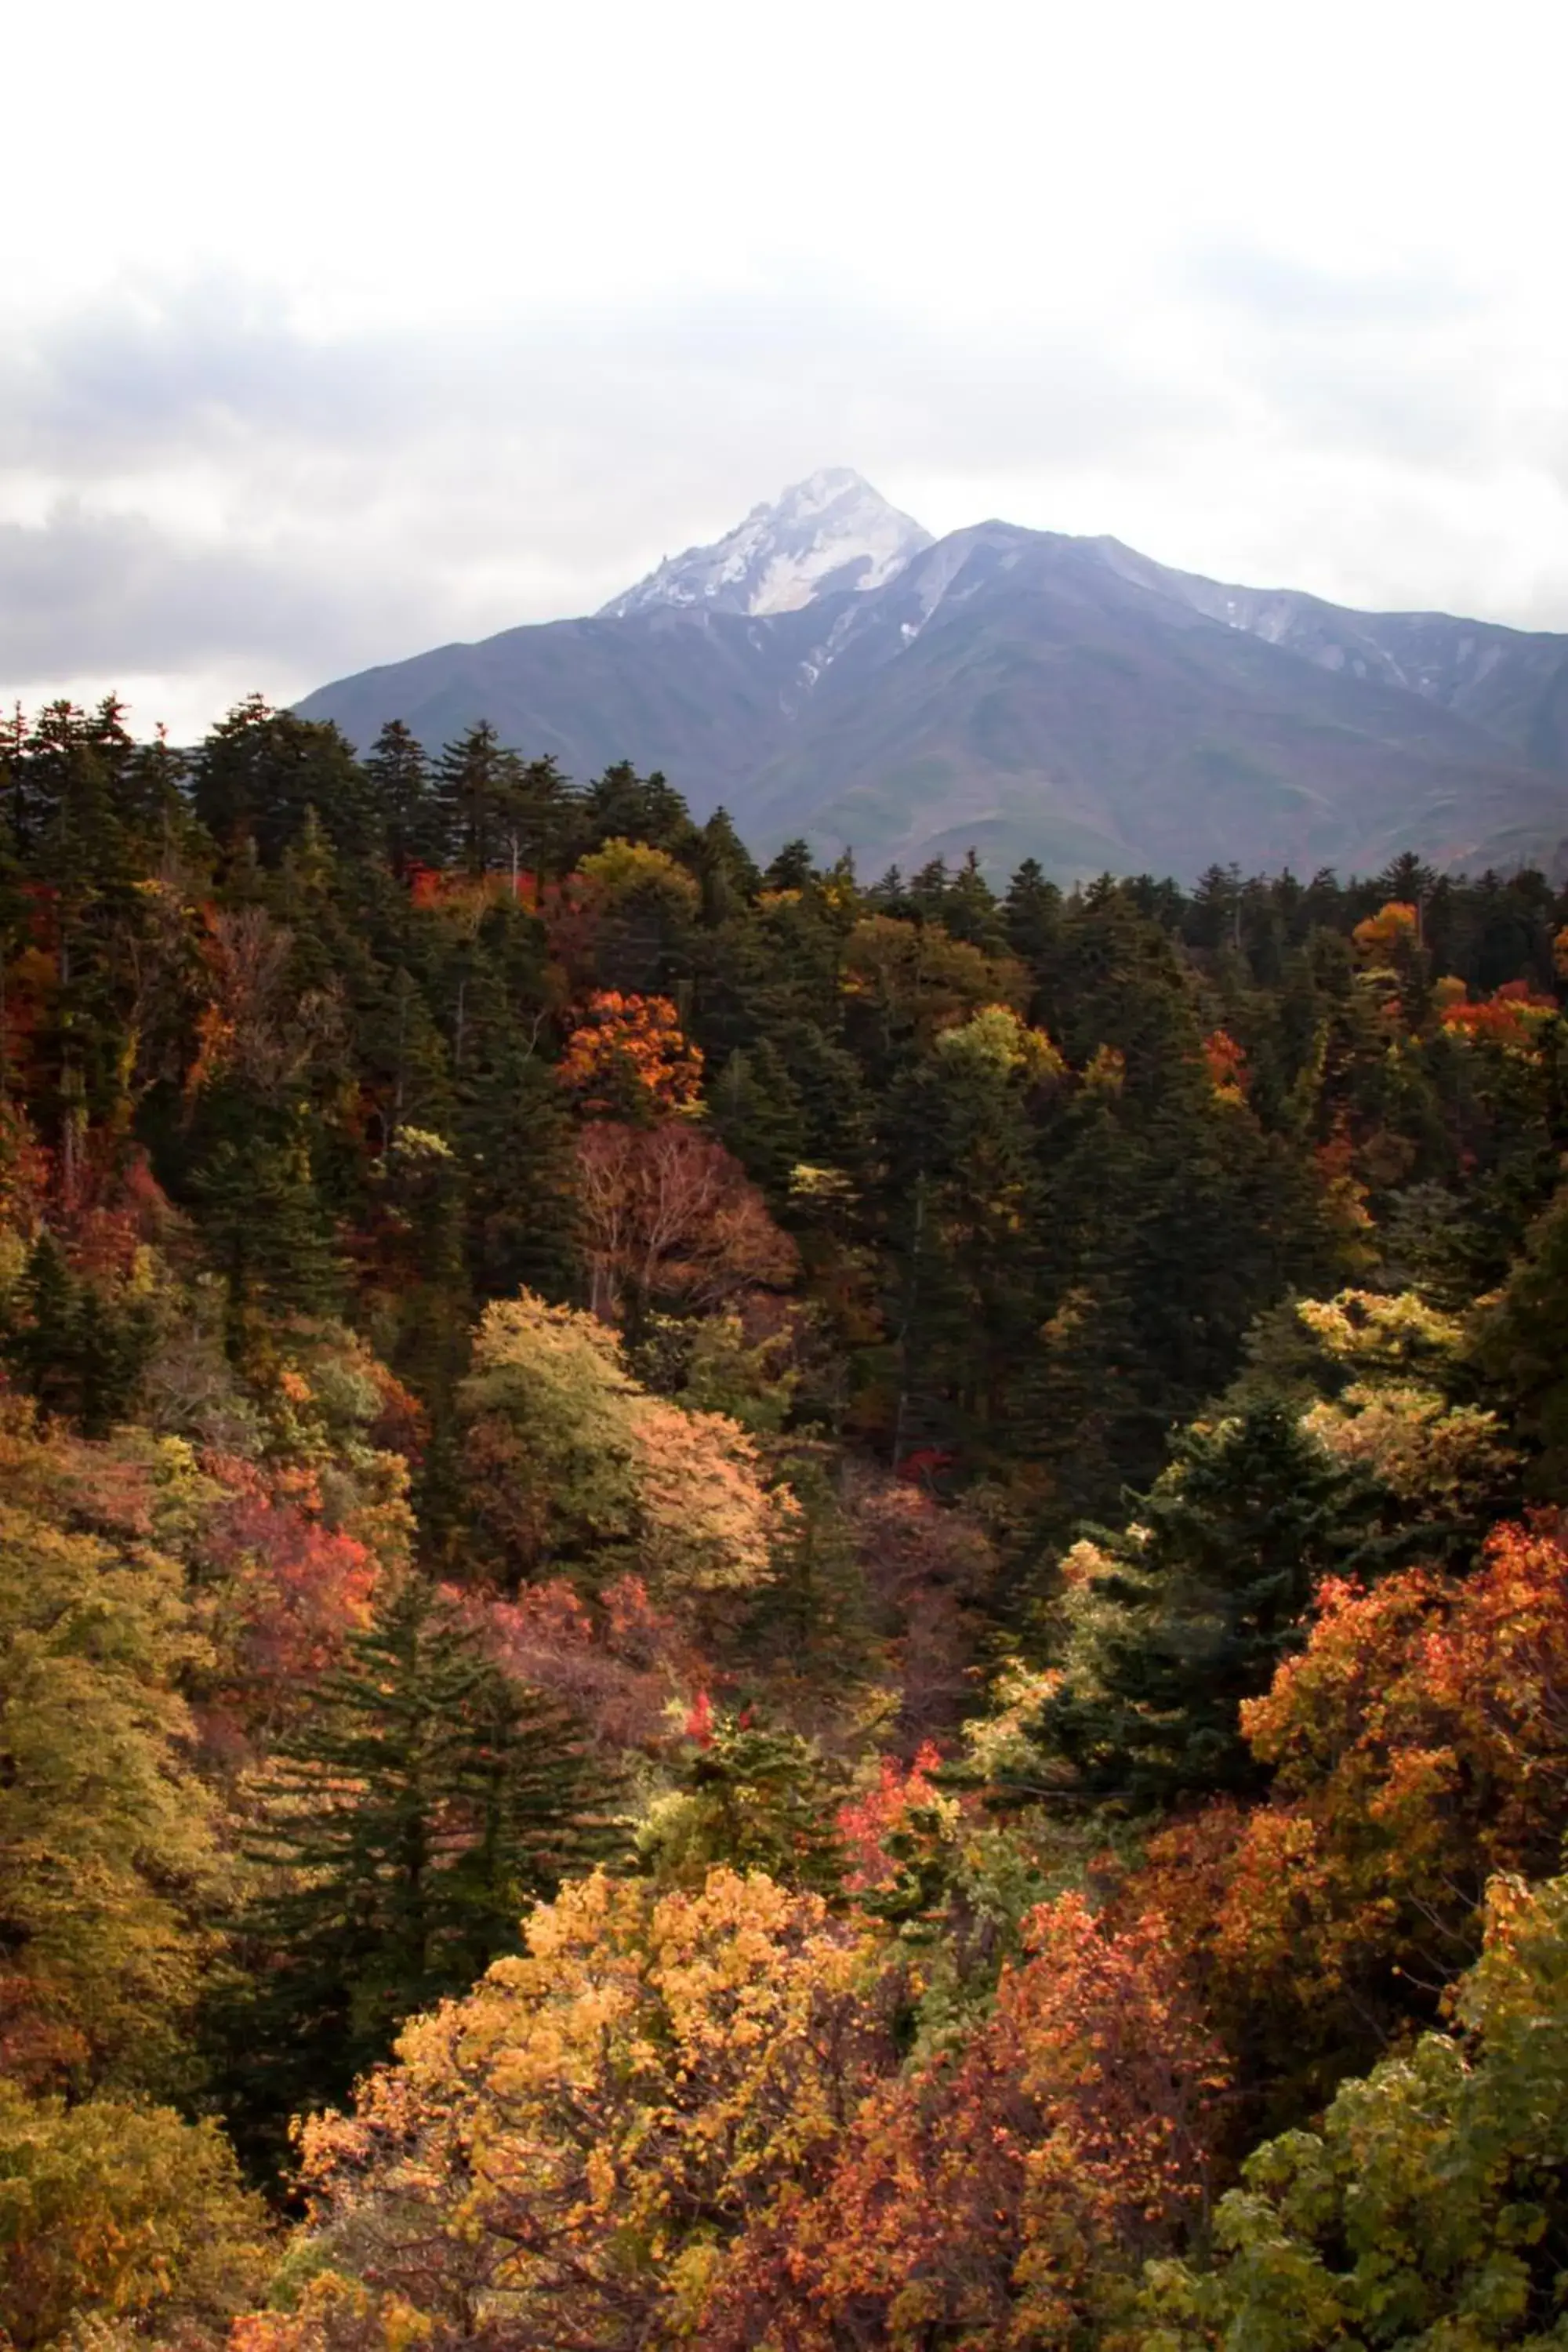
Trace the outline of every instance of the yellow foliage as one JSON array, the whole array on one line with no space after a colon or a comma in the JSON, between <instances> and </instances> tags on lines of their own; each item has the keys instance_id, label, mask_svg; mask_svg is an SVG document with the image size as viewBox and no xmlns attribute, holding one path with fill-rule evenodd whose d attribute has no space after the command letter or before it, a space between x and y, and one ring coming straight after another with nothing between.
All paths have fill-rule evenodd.
<instances>
[{"instance_id":1,"label":"yellow foliage","mask_svg":"<svg viewBox=\"0 0 1568 2352\"><path fill-rule=\"evenodd\" d=\"M99 2317L159 2324L222 2320L258 2291L265 2274L268 2232L261 2200L243 2189L232 2154L214 2124L189 2125L166 2109L94 2100L70 2108L56 2098L32 2101L0 2079L0 2337L22 2352L56 2341L68 2326Z\"/></svg>"},{"instance_id":2,"label":"yellow foliage","mask_svg":"<svg viewBox=\"0 0 1568 2352\"><path fill-rule=\"evenodd\" d=\"M596 903L614 907L633 897L646 894L661 897L686 913L696 913L700 898L700 887L691 873L666 852L648 845L616 836L582 860L578 870L583 879L591 886Z\"/></svg>"},{"instance_id":3,"label":"yellow foliage","mask_svg":"<svg viewBox=\"0 0 1568 2352\"><path fill-rule=\"evenodd\" d=\"M888 2060L862 1939L813 1895L788 1893L765 1876L719 1869L696 1892L665 1892L595 1874L531 1915L524 1956L497 1961L470 1997L411 2023L399 2042L397 2063L363 2085L353 2115L314 2117L300 2139L319 2259L428 2313L466 2305L475 2329L489 2325L519 2340L563 2343L663 2342L698 2332L739 2223L784 2198L832 2146L847 2108Z\"/></svg>"}]
</instances>

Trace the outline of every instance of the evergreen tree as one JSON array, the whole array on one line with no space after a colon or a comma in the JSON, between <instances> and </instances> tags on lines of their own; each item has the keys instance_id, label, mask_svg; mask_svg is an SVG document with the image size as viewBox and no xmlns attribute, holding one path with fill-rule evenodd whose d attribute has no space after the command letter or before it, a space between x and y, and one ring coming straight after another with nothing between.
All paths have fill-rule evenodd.
<instances>
[{"instance_id":1,"label":"evergreen tree","mask_svg":"<svg viewBox=\"0 0 1568 2352\"><path fill-rule=\"evenodd\" d=\"M392 719L384 726L364 762L373 824L394 870L400 875L416 864L439 865L442 852L441 824L428 758L420 741L401 719Z\"/></svg>"},{"instance_id":2,"label":"evergreen tree","mask_svg":"<svg viewBox=\"0 0 1568 2352\"><path fill-rule=\"evenodd\" d=\"M219 1130L210 1152L192 1174L193 1191L201 1208L204 1235L212 1262L227 1281L232 1338L237 1346L251 1317L266 1308L330 1314L341 1303L343 1270L336 1253L333 1223L313 1171L309 1124L302 1116L263 1115L228 1088L230 1118L214 1119Z\"/></svg>"},{"instance_id":3,"label":"evergreen tree","mask_svg":"<svg viewBox=\"0 0 1568 2352\"><path fill-rule=\"evenodd\" d=\"M1564 1187L1531 1228L1525 1249L1500 1296L1485 1308L1478 1320L1477 1359L1534 1448L1528 1489L1542 1501L1561 1505L1568 1501L1568 1187Z\"/></svg>"},{"instance_id":4,"label":"evergreen tree","mask_svg":"<svg viewBox=\"0 0 1568 2352\"><path fill-rule=\"evenodd\" d=\"M740 1717L715 1716L704 1697L699 1701L688 1727L689 1746L679 1769L674 1791L653 1808L637 1842L640 1864L658 1883L700 1889L715 1867L763 1872L778 1885L833 1895L841 1889L846 1864L835 1821L844 1784L808 1739Z\"/></svg>"},{"instance_id":5,"label":"evergreen tree","mask_svg":"<svg viewBox=\"0 0 1568 2352\"><path fill-rule=\"evenodd\" d=\"M235 853L250 842L263 866L274 866L300 832L311 809L333 846L350 856L363 856L371 845L373 828L368 782L346 740L332 723L302 720L290 712L275 710L258 695L237 705L205 740L195 757L192 782L195 813L223 849Z\"/></svg>"},{"instance_id":6,"label":"evergreen tree","mask_svg":"<svg viewBox=\"0 0 1568 2352\"><path fill-rule=\"evenodd\" d=\"M1239 1703L1266 1690L1280 1660L1300 1644L1305 1610L1321 1578L1352 1564L1364 1525L1358 1478L1336 1464L1282 1406L1268 1401L1216 1423L1196 1423L1175 1441L1170 1465L1148 1493L1134 1501L1130 1525L1116 1536L1100 1532L1068 1557L1063 1609L1068 1629L1061 1683L1043 1706L1035 1735L1044 1750L1071 1765L1078 1785L1097 1796L1115 1796L1139 1810L1195 1794L1255 1788L1259 1771L1239 1732Z\"/></svg>"},{"instance_id":7,"label":"evergreen tree","mask_svg":"<svg viewBox=\"0 0 1568 2352\"><path fill-rule=\"evenodd\" d=\"M687 862L697 863L702 840L692 822L684 798L658 770L643 779L628 761L611 765L588 789L582 804L584 847L590 852L616 839L645 844Z\"/></svg>"},{"instance_id":8,"label":"evergreen tree","mask_svg":"<svg viewBox=\"0 0 1568 2352\"><path fill-rule=\"evenodd\" d=\"M226 2049L237 2122L263 2140L294 2110L342 2098L357 2074L383 2056L404 2019L473 1982L499 1952L517 1946L523 1910L612 1845L611 1786L564 1709L503 1675L457 1609L416 1580L390 1598L369 1630L352 1638L343 1665L319 1685L310 1711L280 1743L250 1849L265 1885L238 1926L247 1974L216 2021Z\"/></svg>"},{"instance_id":9,"label":"evergreen tree","mask_svg":"<svg viewBox=\"0 0 1568 2352\"><path fill-rule=\"evenodd\" d=\"M154 1340L154 1319L149 1304L134 1296L116 1298L104 1285L74 1273L55 1236L45 1229L32 1245L21 1280L0 1318L0 1354L46 1412L69 1419L88 1438L101 1438L132 1413L140 1380Z\"/></svg>"},{"instance_id":10,"label":"evergreen tree","mask_svg":"<svg viewBox=\"0 0 1568 2352\"><path fill-rule=\"evenodd\" d=\"M765 887L771 891L804 890L814 878L816 868L809 846L804 839L796 838L784 845L772 860L763 877Z\"/></svg>"}]
</instances>

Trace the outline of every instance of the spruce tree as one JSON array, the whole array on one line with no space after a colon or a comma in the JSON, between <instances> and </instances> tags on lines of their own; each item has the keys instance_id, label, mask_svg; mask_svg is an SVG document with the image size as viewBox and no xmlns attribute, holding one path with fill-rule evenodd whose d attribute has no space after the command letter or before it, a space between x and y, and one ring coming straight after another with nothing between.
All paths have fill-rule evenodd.
<instances>
[{"instance_id":1,"label":"spruce tree","mask_svg":"<svg viewBox=\"0 0 1568 2352\"><path fill-rule=\"evenodd\" d=\"M443 747L435 766L436 840L440 849L438 863L456 866L476 877L493 869L502 862L507 797L515 784L516 758L502 747L496 729L481 719Z\"/></svg>"}]
</instances>

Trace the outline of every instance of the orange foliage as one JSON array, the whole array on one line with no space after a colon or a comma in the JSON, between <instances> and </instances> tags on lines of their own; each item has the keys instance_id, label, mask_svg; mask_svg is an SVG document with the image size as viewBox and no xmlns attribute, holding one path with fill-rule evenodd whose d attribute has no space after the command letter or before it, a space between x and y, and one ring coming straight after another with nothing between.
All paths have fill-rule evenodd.
<instances>
[{"instance_id":1,"label":"orange foliage","mask_svg":"<svg viewBox=\"0 0 1568 2352\"><path fill-rule=\"evenodd\" d=\"M1244 1050L1223 1028L1217 1028L1205 1039L1202 1050L1216 1097L1222 1101L1237 1102L1245 1099L1251 1078Z\"/></svg>"},{"instance_id":2,"label":"orange foliage","mask_svg":"<svg viewBox=\"0 0 1568 2352\"><path fill-rule=\"evenodd\" d=\"M1385 963L1416 944L1419 934L1418 908L1405 902L1389 901L1377 913L1356 925L1352 936L1357 953L1367 962Z\"/></svg>"},{"instance_id":3,"label":"orange foliage","mask_svg":"<svg viewBox=\"0 0 1568 2352\"><path fill-rule=\"evenodd\" d=\"M1447 1032L1517 1052L1531 1052L1539 1043L1542 1024L1555 1016L1559 1009L1554 1000L1533 993L1527 982L1520 981L1501 985L1488 1001L1478 1003L1451 999L1441 1006L1441 1024Z\"/></svg>"},{"instance_id":4,"label":"orange foliage","mask_svg":"<svg viewBox=\"0 0 1568 2352\"><path fill-rule=\"evenodd\" d=\"M1347 1243L1353 1244L1372 1228L1373 1219L1366 1206L1367 1188L1356 1173L1356 1150L1342 1112L1336 1119L1331 1138L1315 1149L1314 1157L1323 1187L1328 1214Z\"/></svg>"},{"instance_id":5,"label":"orange foliage","mask_svg":"<svg viewBox=\"0 0 1568 2352\"><path fill-rule=\"evenodd\" d=\"M1023 1962L1004 1971L994 2009L964 2045L873 2090L850 2122L826 2188L763 2218L742 2242L702 2336L710 2352L784 2341L799 2352L834 2352L841 2317L853 2313L858 2341L912 2352L935 2343L973 2348L1066 2343L1111 2317L1145 2259L1173 2248L1202 2207L1210 2125L1224 2080L1223 2060L1184 1992L1163 1920L1148 1912L1118 1934L1104 1931L1078 1895L1067 1895L1031 1915Z\"/></svg>"},{"instance_id":6,"label":"orange foliage","mask_svg":"<svg viewBox=\"0 0 1568 2352\"><path fill-rule=\"evenodd\" d=\"M635 1108L643 1117L690 1114L699 1101L703 1063L701 1051L684 1038L675 1004L665 997L596 992L587 1000L558 1069L559 1080L587 1111L605 1114Z\"/></svg>"},{"instance_id":7,"label":"orange foliage","mask_svg":"<svg viewBox=\"0 0 1568 2352\"><path fill-rule=\"evenodd\" d=\"M493 907L511 901L531 911L538 908L540 894L538 877L530 872L490 872L477 876L411 863L406 877L411 906L418 912L441 912L456 917L463 926L476 922Z\"/></svg>"},{"instance_id":8,"label":"orange foliage","mask_svg":"<svg viewBox=\"0 0 1568 2352\"><path fill-rule=\"evenodd\" d=\"M1539 1875L1555 1866L1568 1819L1568 1549L1545 1525L1499 1528L1477 1573L1460 1581L1415 1568L1367 1590L1339 1580L1324 1584L1306 1650L1281 1667L1268 1694L1243 1707L1243 1726L1257 1756L1276 1769L1273 1800L1248 1814L1220 1807L1153 1840L1146 1886L1179 1917L1223 2007L1269 2018L1295 2053L1386 2025L1415 1999L1427 2003L1476 1955L1485 1882L1498 1869Z\"/></svg>"}]
</instances>

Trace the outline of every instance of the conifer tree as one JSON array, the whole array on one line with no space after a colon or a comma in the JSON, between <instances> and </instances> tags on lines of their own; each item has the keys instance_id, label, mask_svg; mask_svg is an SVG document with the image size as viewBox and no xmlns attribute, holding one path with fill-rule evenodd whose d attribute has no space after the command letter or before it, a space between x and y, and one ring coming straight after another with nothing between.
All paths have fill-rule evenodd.
<instances>
[{"instance_id":1,"label":"conifer tree","mask_svg":"<svg viewBox=\"0 0 1568 2352\"><path fill-rule=\"evenodd\" d=\"M319 1685L313 1706L280 1745L252 1838L252 1858L269 1882L239 1926L249 1977L217 2021L228 2048L243 2127L266 2134L295 2108L341 2098L407 2016L472 1983L500 1951L517 1946L524 1909L613 1844L609 1783L564 1708L503 1675L456 1606L418 1580L394 1594L369 1630L352 1638L343 1665Z\"/></svg>"},{"instance_id":2,"label":"conifer tree","mask_svg":"<svg viewBox=\"0 0 1568 2352\"><path fill-rule=\"evenodd\" d=\"M637 1842L641 1865L659 1884L701 1888L714 1867L764 1872L776 1885L833 1895L842 1885L846 1863L835 1820L844 1786L812 1743L798 1735L727 1715L715 1716L705 1697L699 1700L688 1727L689 1745L672 1793L654 1807Z\"/></svg>"},{"instance_id":3,"label":"conifer tree","mask_svg":"<svg viewBox=\"0 0 1568 2352\"><path fill-rule=\"evenodd\" d=\"M333 723L303 720L290 712L275 710L258 694L242 702L209 734L196 753L193 769L193 793L196 814L223 849L233 852L252 842L262 865L274 866L300 831L311 808L334 847L348 855L363 856L371 845L370 788L348 742Z\"/></svg>"},{"instance_id":4,"label":"conifer tree","mask_svg":"<svg viewBox=\"0 0 1568 2352\"><path fill-rule=\"evenodd\" d=\"M1305 1609L1320 1579L1353 1564L1363 1528L1357 1475L1333 1461L1285 1408L1268 1400L1219 1423L1197 1423L1176 1439L1170 1465L1148 1493L1134 1501L1128 1528L1079 1546L1068 1557L1064 1610L1068 1630L1060 1685L1045 1703L1037 1733L1045 1749L1070 1763L1081 1788L1142 1808L1195 1793L1254 1788L1260 1773L1239 1731L1239 1703L1266 1690L1280 1660L1300 1643Z\"/></svg>"},{"instance_id":5,"label":"conifer tree","mask_svg":"<svg viewBox=\"0 0 1568 2352\"><path fill-rule=\"evenodd\" d=\"M440 825L430 764L423 746L403 720L392 719L383 728L364 762L372 819L387 858L395 872L402 875L413 864L440 864Z\"/></svg>"}]
</instances>

